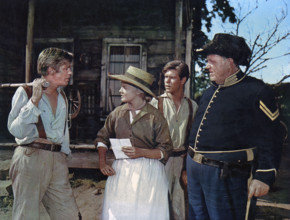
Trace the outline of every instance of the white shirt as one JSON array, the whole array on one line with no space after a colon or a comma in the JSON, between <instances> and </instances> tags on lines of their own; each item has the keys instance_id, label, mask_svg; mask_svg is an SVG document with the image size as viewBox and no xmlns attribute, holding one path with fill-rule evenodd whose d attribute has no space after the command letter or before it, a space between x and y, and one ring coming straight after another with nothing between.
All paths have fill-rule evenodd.
<instances>
[{"instance_id":1,"label":"white shirt","mask_svg":"<svg viewBox=\"0 0 290 220\"><path fill-rule=\"evenodd\" d=\"M25 91L21 86L16 91L13 97L12 102L12 107L8 117L8 129L15 138L17 145L28 144L34 141L39 138L38 130L35 123L39 122L38 121L38 117L41 116L41 117L46 134L48 140L54 143L61 144L62 146L61 151L67 154L71 153L69 146L69 136L68 127L66 122L67 114L66 104L64 99L60 93L60 89L58 89L58 96L57 107L55 115L53 113L48 99L44 93L37 107L29 100ZM64 126L66 126L65 133L64 132Z\"/></svg>"},{"instance_id":2,"label":"white shirt","mask_svg":"<svg viewBox=\"0 0 290 220\"><path fill-rule=\"evenodd\" d=\"M163 114L166 119L168 123L172 141L174 149L178 149L182 150L185 142L187 131L188 118L190 113L188 102L185 97L181 100L181 103L178 110L177 108L177 111L173 101L166 92L160 96L163 97ZM193 109L193 119L194 117L198 107L197 103L195 101L191 100L192 105ZM154 107L158 108L158 100L154 98L150 102Z\"/></svg>"}]
</instances>

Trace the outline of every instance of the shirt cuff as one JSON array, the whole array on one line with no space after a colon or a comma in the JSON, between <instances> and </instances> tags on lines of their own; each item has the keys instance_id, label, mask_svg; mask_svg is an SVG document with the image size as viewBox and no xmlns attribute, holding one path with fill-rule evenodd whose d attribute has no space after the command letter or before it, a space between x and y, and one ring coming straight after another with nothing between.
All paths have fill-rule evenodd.
<instances>
[{"instance_id":1,"label":"shirt cuff","mask_svg":"<svg viewBox=\"0 0 290 220\"><path fill-rule=\"evenodd\" d=\"M102 147L104 147L108 149L107 145L103 144L105 143L99 142L98 141L97 148Z\"/></svg>"},{"instance_id":2,"label":"shirt cuff","mask_svg":"<svg viewBox=\"0 0 290 220\"><path fill-rule=\"evenodd\" d=\"M164 155L162 151L160 149L161 157L158 159L161 160L164 158Z\"/></svg>"},{"instance_id":3,"label":"shirt cuff","mask_svg":"<svg viewBox=\"0 0 290 220\"><path fill-rule=\"evenodd\" d=\"M272 186L274 184L275 180L275 175L276 169L271 169L269 170L258 170L254 173L253 178L254 179L256 179L263 182L264 183L265 183L270 186Z\"/></svg>"}]
</instances>

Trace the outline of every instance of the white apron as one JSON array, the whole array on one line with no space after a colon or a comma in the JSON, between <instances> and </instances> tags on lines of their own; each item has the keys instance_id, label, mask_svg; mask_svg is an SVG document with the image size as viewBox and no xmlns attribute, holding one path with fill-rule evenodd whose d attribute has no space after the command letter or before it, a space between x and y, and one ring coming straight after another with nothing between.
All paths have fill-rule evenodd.
<instances>
[{"instance_id":1,"label":"white apron","mask_svg":"<svg viewBox=\"0 0 290 220\"><path fill-rule=\"evenodd\" d=\"M105 189L104 201L103 205L102 220L169 220L168 191L168 185L164 169L164 165L158 160L154 159L140 158L135 159L127 159L115 160L112 166L117 173L113 176L108 177Z\"/></svg>"}]
</instances>

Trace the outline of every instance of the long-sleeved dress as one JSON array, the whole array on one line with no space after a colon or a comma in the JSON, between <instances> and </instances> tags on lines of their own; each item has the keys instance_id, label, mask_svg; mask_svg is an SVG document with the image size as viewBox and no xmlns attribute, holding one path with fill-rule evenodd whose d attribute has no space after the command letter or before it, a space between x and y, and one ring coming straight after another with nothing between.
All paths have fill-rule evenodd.
<instances>
[{"instance_id":1,"label":"long-sleeved dress","mask_svg":"<svg viewBox=\"0 0 290 220\"><path fill-rule=\"evenodd\" d=\"M104 201L103 205L102 220L112 219L125 220L136 219L157 219L169 219L168 192L168 185L164 169L164 162L165 164L172 149L172 143L167 123L162 114L150 104L146 104L136 116L131 124L128 103L116 108L108 117L103 128L98 133L96 142L101 142L109 147L109 138L129 138L134 147L153 149L160 149L163 155L163 160L145 158L129 159L123 159L115 160L112 166L116 172L114 176L109 176L106 184Z\"/></svg>"}]
</instances>

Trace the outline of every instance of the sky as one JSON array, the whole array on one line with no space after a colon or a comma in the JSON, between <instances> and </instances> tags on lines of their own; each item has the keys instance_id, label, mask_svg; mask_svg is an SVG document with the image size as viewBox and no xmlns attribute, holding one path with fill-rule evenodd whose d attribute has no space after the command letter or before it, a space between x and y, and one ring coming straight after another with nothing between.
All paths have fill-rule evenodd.
<instances>
[{"instance_id":1,"label":"sky","mask_svg":"<svg viewBox=\"0 0 290 220\"><path fill-rule=\"evenodd\" d=\"M255 7L257 3L258 7L252 14L248 16L246 20L241 24L239 33L238 35L245 38L248 44L248 45L252 45L249 43L254 40L255 36L259 34L264 34L264 37L272 28L276 22L276 17L280 18L282 14L281 9L288 10L288 14L285 20L281 24L278 31L280 35L284 33L290 32L290 0L230 0L230 5L235 8L236 15L238 15L239 4L241 7L241 15L244 15ZM267 83L273 84L278 82L286 75L290 75L290 55L271 60L266 63L267 67L260 71L259 71L250 75L263 80ZM213 22L212 31L208 33L209 39L212 39L215 33L235 33L236 25L228 22L224 25L220 19L215 19ZM267 57L278 57L287 52L290 53L290 35L288 39L276 46L271 52L267 54ZM289 78L282 82L290 82L290 78Z\"/></svg>"}]
</instances>

